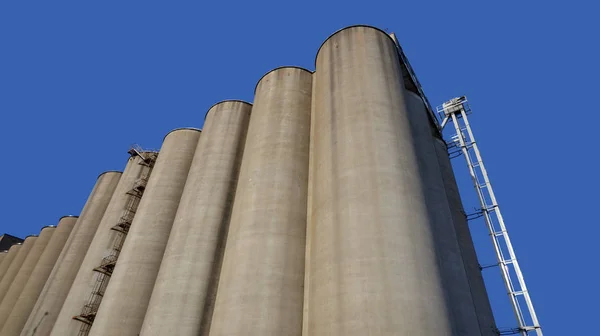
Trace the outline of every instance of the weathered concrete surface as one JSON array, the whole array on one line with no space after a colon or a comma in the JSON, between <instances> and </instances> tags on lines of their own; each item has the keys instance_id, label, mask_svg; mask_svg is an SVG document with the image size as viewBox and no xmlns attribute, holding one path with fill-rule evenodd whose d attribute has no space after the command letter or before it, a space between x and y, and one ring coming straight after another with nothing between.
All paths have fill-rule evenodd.
<instances>
[{"instance_id":1,"label":"weathered concrete surface","mask_svg":"<svg viewBox=\"0 0 600 336\"><path fill-rule=\"evenodd\" d=\"M449 306L451 310L454 334L468 336L480 336L481 334L466 272L454 225L451 211L434 142L434 127L429 121L426 108L419 95L405 90L405 98L412 127L412 135L418 155L421 177L424 182L426 193L426 203L432 219L434 237L438 254L438 261Z\"/></svg>"},{"instance_id":2,"label":"weathered concrete surface","mask_svg":"<svg viewBox=\"0 0 600 336\"><path fill-rule=\"evenodd\" d=\"M3 278L0 282L0 305L7 293L13 281L17 275L20 269L23 265L30 251L35 244L35 242L39 237L31 235L33 236L28 236L20 247L20 248L14 250L17 252L10 266L7 270Z\"/></svg>"},{"instance_id":3,"label":"weathered concrete surface","mask_svg":"<svg viewBox=\"0 0 600 336\"><path fill-rule=\"evenodd\" d=\"M427 189L419 170L419 160L404 97L402 76L394 44L386 33L370 27L350 27L332 35L322 46L317 56L316 64L312 138L311 175L312 179L311 240L307 335L313 336L416 335L429 336L452 335L452 316L445 298L442 275L438 264L433 220L425 202Z\"/></svg>"},{"instance_id":4,"label":"weathered concrete surface","mask_svg":"<svg viewBox=\"0 0 600 336\"><path fill-rule=\"evenodd\" d=\"M52 328L89 247L121 176L121 172L104 172L99 176L91 193L87 200L74 228L49 276L23 329L21 335L25 336L38 335L48 335Z\"/></svg>"},{"instance_id":5,"label":"weathered concrete surface","mask_svg":"<svg viewBox=\"0 0 600 336\"><path fill-rule=\"evenodd\" d=\"M21 332L42 290L66 243L77 221L77 217L68 216L60 219L58 224L48 243L44 249L18 299L13 307L7 320L0 332L0 336L18 336Z\"/></svg>"},{"instance_id":6,"label":"weathered concrete surface","mask_svg":"<svg viewBox=\"0 0 600 336\"><path fill-rule=\"evenodd\" d=\"M22 244L16 244L12 246L11 246L7 252L3 253L5 256L1 263L0 264L0 284L2 280L2 279L7 272L11 264L15 258L21 248Z\"/></svg>"},{"instance_id":7,"label":"weathered concrete surface","mask_svg":"<svg viewBox=\"0 0 600 336\"><path fill-rule=\"evenodd\" d=\"M225 101L213 106L207 114L202 134L188 176L148 308L140 334L145 336L160 335L197 336L206 328L212 314L216 285L219 275L225 236L228 230L230 215L251 109L251 104L238 101Z\"/></svg>"},{"instance_id":8,"label":"weathered concrete surface","mask_svg":"<svg viewBox=\"0 0 600 336\"><path fill-rule=\"evenodd\" d=\"M0 331L2 329L21 294L42 254L52 237L56 229L53 225L42 228L39 236L36 240L11 284L0 304Z\"/></svg>"},{"instance_id":9,"label":"weathered concrete surface","mask_svg":"<svg viewBox=\"0 0 600 336\"><path fill-rule=\"evenodd\" d=\"M140 203L115 269L112 275L101 305L89 335L100 335L138 336L140 330L160 265L191 164L200 136L200 131L196 129L180 129L171 132L166 136L142 199Z\"/></svg>"},{"instance_id":10,"label":"weathered concrete surface","mask_svg":"<svg viewBox=\"0 0 600 336\"><path fill-rule=\"evenodd\" d=\"M302 323L305 237L306 233L306 208L307 196L312 74L303 68L283 67L266 74L258 83L256 91L232 214L210 333L211 336L264 336L301 335Z\"/></svg>"},{"instance_id":11,"label":"weathered concrete surface","mask_svg":"<svg viewBox=\"0 0 600 336\"><path fill-rule=\"evenodd\" d=\"M80 314L88 301L93 290L98 274L92 270L100 265L104 257L109 255L116 239L120 233L110 229L119 222L130 196L126 193L133 188L136 180L140 177L145 166L141 164L143 160L138 156L130 157L125 169L116 187L113 195L105 211L101 221L78 271L70 290L59 313L54 326L50 335L55 336L77 336L83 323L71 318Z\"/></svg>"},{"instance_id":12,"label":"weathered concrete surface","mask_svg":"<svg viewBox=\"0 0 600 336\"><path fill-rule=\"evenodd\" d=\"M497 336L497 330L489 299L479 265L475 249L466 217L463 208L458 188L445 143L441 140L436 138L434 144L441 170L446 193L452 214L452 218L470 287L471 294L482 336Z\"/></svg>"}]
</instances>

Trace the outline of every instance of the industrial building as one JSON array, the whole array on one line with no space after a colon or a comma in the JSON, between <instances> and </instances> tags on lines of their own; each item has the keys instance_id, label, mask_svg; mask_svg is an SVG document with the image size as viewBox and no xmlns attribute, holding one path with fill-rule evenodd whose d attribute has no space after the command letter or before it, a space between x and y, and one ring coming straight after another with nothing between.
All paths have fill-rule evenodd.
<instances>
[{"instance_id":1,"label":"industrial building","mask_svg":"<svg viewBox=\"0 0 600 336\"><path fill-rule=\"evenodd\" d=\"M370 26L349 26L329 36L317 51L314 71L292 66L273 69L257 81L253 103L236 100L222 101L208 108L203 129L180 128L167 133L159 151L133 146L122 172L104 171L98 178L79 216L66 216L0 255L0 336L165 336L284 336L445 335L488 336L508 334L543 335L467 117L470 111L465 97L454 99L433 110L395 36ZM448 154L465 157L482 207L478 215L486 220L517 321L511 330L497 329L463 207ZM442 136L444 127L455 130L453 137Z\"/></svg>"}]
</instances>

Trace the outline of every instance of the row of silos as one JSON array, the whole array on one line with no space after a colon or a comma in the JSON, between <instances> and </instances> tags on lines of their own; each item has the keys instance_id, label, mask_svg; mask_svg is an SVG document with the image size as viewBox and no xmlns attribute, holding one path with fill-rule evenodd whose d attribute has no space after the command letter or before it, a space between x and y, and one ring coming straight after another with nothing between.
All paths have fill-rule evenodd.
<instances>
[{"instance_id":1,"label":"row of silos","mask_svg":"<svg viewBox=\"0 0 600 336\"><path fill-rule=\"evenodd\" d=\"M144 157L132 156L123 174L112 172L101 175L73 229L51 269L40 266L24 273L45 275L49 281L26 282L17 298L8 299L32 314L11 311L3 328L0 314L0 335L50 335L57 336L150 335L217 336L258 335L495 335L494 321L445 146L430 120L420 97L406 89L395 44L385 32L369 26L352 26L328 37L317 53L315 73L296 67L280 67L262 76L255 89L254 105L240 101L224 101L208 109L202 133L195 129L178 129L167 134L122 247L93 314L77 320L97 289L99 263L110 254L118 237L111 228L118 223L128 202L128 194L142 174ZM10 258L24 265L20 251L32 250L33 241L42 241L42 234L12 248L3 259L0 270ZM21 271L8 268L0 283L0 290Z\"/></svg>"}]
</instances>

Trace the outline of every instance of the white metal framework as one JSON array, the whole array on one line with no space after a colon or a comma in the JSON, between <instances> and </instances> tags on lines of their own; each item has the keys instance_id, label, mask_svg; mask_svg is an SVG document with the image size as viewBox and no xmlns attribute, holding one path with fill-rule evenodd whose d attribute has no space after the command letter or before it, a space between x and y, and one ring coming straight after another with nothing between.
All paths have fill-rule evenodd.
<instances>
[{"instance_id":1,"label":"white metal framework","mask_svg":"<svg viewBox=\"0 0 600 336\"><path fill-rule=\"evenodd\" d=\"M450 100L437 108L437 112L443 121L440 126L441 130L451 121L453 125L455 133L451 138L449 145L449 151L457 156L462 154L465 159L480 202L481 209L475 216L484 218L493 243L499 267L518 323L518 328L500 331L500 334L519 334L523 336L535 335L539 336L543 335L528 291L505 225L501 212L490 182L479 150L467 118L471 111L467 100L464 96Z\"/></svg>"}]
</instances>

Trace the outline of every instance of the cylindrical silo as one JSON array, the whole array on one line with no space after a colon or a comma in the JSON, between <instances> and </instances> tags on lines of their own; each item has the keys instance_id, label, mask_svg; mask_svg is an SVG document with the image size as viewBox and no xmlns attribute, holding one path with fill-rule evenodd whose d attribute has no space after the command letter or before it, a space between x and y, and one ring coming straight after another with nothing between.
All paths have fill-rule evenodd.
<instances>
[{"instance_id":1,"label":"cylindrical silo","mask_svg":"<svg viewBox=\"0 0 600 336\"><path fill-rule=\"evenodd\" d=\"M342 30L329 37L320 48L316 61L313 125L312 185L310 281L307 336L396 335L421 335L425 336L452 335L452 316L446 300L433 230L433 219L426 203L427 186L420 171L419 160L405 101L401 69L394 43L385 32L367 26L354 26Z\"/></svg>"},{"instance_id":2,"label":"cylindrical silo","mask_svg":"<svg viewBox=\"0 0 600 336\"><path fill-rule=\"evenodd\" d=\"M35 244L35 242L39 237L36 235L31 235L26 237L22 245L19 249L15 249L17 253L7 270L5 275L0 283L0 307L4 298L7 294L8 290L18 273L20 269L23 265L30 251Z\"/></svg>"},{"instance_id":3,"label":"cylindrical silo","mask_svg":"<svg viewBox=\"0 0 600 336\"><path fill-rule=\"evenodd\" d=\"M92 240L58 316L50 335L55 336L77 336L81 328L88 328L87 324L72 318L81 314L88 303L97 304L90 301L94 295L96 299L103 294L97 291L105 288L106 282L100 288L96 287L104 274L95 270L102 265L104 258L110 256L113 252L113 248L116 242L121 239L120 232L112 230L120 221L128 204L130 204L132 191L136 182L147 168L142 157L138 155L134 155L129 159L125 169L117 185L96 232Z\"/></svg>"},{"instance_id":4,"label":"cylindrical silo","mask_svg":"<svg viewBox=\"0 0 600 336\"><path fill-rule=\"evenodd\" d=\"M67 216L61 218L49 241L43 251L21 293L13 307L5 324L0 330L0 336L18 336L21 332L37 300L39 295L45 284L77 220L76 216ZM42 235L39 236L38 243L41 241Z\"/></svg>"},{"instance_id":5,"label":"cylindrical silo","mask_svg":"<svg viewBox=\"0 0 600 336\"><path fill-rule=\"evenodd\" d=\"M0 254L0 269L2 266L2 264L5 258L8 253L8 250L4 250L6 251L1 251ZM0 282L3 274L3 273L0 273Z\"/></svg>"},{"instance_id":6,"label":"cylindrical silo","mask_svg":"<svg viewBox=\"0 0 600 336\"><path fill-rule=\"evenodd\" d=\"M454 334L469 336L481 336L481 331L477 320L477 316L462 256L454 226L453 219L445 188L440 165L434 142L437 136L434 126L429 120L428 113L421 98L418 94L405 90L405 98L412 127L412 136L418 156L419 165L426 192L426 203L432 219L434 237L438 253L438 260L446 295L452 315Z\"/></svg>"},{"instance_id":7,"label":"cylindrical silo","mask_svg":"<svg viewBox=\"0 0 600 336\"><path fill-rule=\"evenodd\" d=\"M29 279L33 272L44 251L51 239L56 229L56 226L45 226L41 231L39 235L28 254L3 299L0 305L0 331L2 329ZM0 336L4 334L1 331Z\"/></svg>"},{"instance_id":8,"label":"cylindrical silo","mask_svg":"<svg viewBox=\"0 0 600 336\"><path fill-rule=\"evenodd\" d=\"M305 238L311 103L312 73L304 69L292 67L283 67L271 71L261 78L257 85L235 197L210 332L210 336L275 335L301 336L302 328Z\"/></svg>"},{"instance_id":9,"label":"cylindrical silo","mask_svg":"<svg viewBox=\"0 0 600 336\"><path fill-rule=\"evenodd\" d=\"M89 335L106 335L135 336L139 334L162 259L195 151L201 134L199 129L185 128L172 131L165 138L157 160L123 248Z\"/></svg>"},{"instance_id":10,"label":"cylindrical silo","mask_svg":"<svg viewBox=\"0 0 600 336\"><path fill-rule=\"evenodd\" d=\"M2 282L2 280L5 274L7 274L9 268L19 251L21 249L22 243L19 243L12 245L6 253L3 253L6 255L2 261L0 265L0 285Z\"/></svg>"},{"instance_id":11,"label":"cylindrical silo","mask_svg":"<svg viewBox=\"0 0 600 336\"><path fill-rule=\"evenodd\" d=\"M445 142L438 138L434 138L434 144L442 173L442 177L451 211L454 225L457 237L470 287L472 297L482 335L485 336L493 336L497 335L497 330L493 314L473 242L457 185Z\"/></svg>"},{"instance_id":12,"label":"cylindrical silo","mask_svg":"<svg viewBox=\"0 0 600 336\"><path fill-rule=\"evenodd\" d=\"M33 309L20 335L26 336L37 335L48 335L52 329L62 306L89 247L121 176L121 172L109 171L103 173L99 176L67 241L39 296Z\"/></svg>"},{"instance_id":13,"label":"cylindrical silo","mask_svg":"<svg viewBox=\"0 0 600 336\"><path fill-rule=\"evenodd\" d=\"M210 320L221 262L224 240L227 233L231 209L250 115L251 107L249 103L238 101L224 101L215 105L207 112L202 135L195 153L153 291L140 334L145 336L160 335L197 336Z\"/></svg>"}]
</instances>

